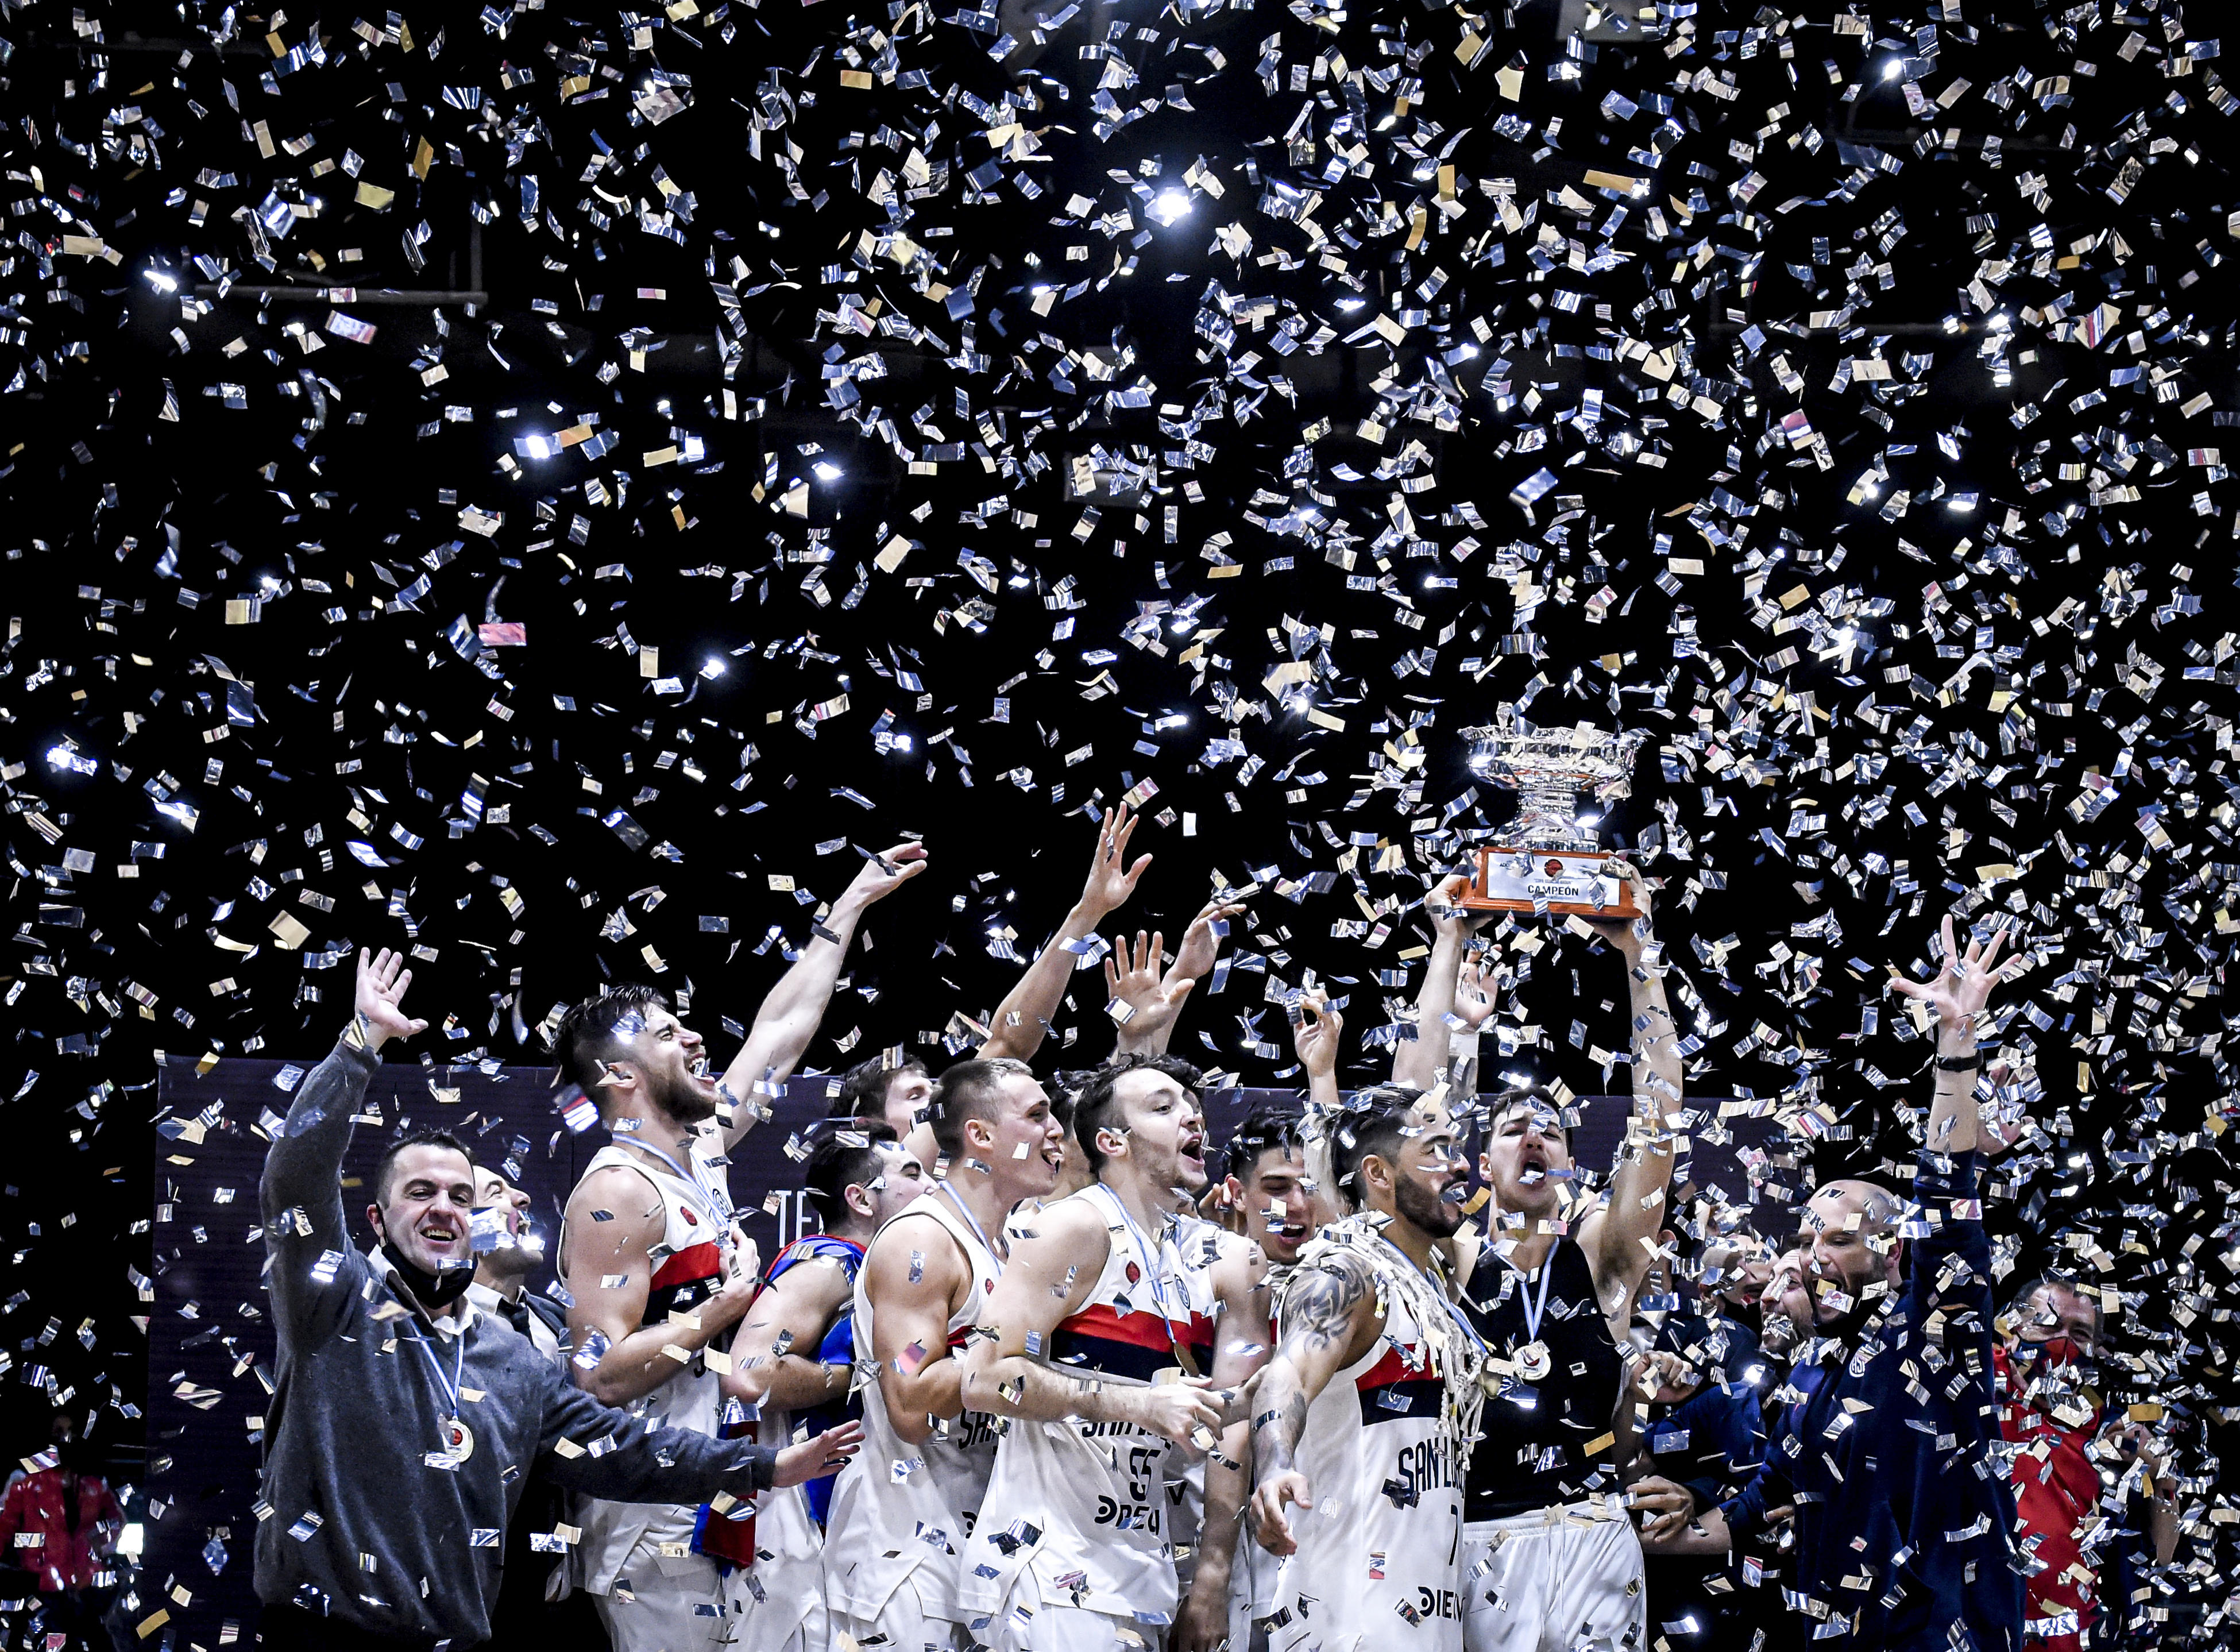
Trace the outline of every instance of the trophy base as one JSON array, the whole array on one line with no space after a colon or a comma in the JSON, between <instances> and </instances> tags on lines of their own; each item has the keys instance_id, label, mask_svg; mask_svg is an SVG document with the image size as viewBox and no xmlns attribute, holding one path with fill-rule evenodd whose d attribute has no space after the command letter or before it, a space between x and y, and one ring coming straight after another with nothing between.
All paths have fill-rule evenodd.
<instances>
[{"instance_id":1,"label":"trophy base","mask_svg":"<svg viewBox=\"0 0 2240 1652\"><path fill-rule=\"evenodd\" d=\"M1470 909L1536 912L1543 902L1547 911L1554 915L1628 919L1640 916L1625 880L1610 876L1602 869L1612 856L1606 853L1490 847L1478 849L1477 873L1460 905Z\"/></svg>"}]
</instances>

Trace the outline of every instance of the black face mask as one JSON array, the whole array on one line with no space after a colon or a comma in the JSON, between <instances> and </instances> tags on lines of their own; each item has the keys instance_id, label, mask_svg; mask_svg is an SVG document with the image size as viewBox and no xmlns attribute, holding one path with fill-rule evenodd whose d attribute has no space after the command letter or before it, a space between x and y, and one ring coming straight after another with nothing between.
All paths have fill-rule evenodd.
<instances>
[{"instance_id":1,"label":"black face mask","mask_svg":"<svg viewBox=\"0 0 2240 1652\"><path fill-rule=\"evenodd\" d=\"M471 1266L444 1269L442 1273L431 1275L409 1260L385 1237L379 1249L419 1303L435 1310L445 1308L458 1298L472 1282L475 1270Z\"/></svg>"}]
</instances>

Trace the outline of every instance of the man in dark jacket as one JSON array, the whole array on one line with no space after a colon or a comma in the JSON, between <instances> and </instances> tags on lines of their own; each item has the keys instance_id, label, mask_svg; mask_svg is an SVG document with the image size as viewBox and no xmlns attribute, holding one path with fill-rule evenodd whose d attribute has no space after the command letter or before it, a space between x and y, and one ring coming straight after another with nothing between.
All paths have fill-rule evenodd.
<instances>
[{"instance_id":1,"label":"man in dark jacket","mask_svg":"<svg viewBox=\"0 0 2240 1652\"><path fill-rule=\"evenodd\" d=\"M530 1474L604 1498L672 1502L739 1495L830 1472L857 1449L852 1426L783 1450L669 1430L652 1430L583 1394L510 1327L464 1300L476 1265L470 1238L475 1168L463 1145L438 1131L420 1131L390 1145L380 1162L367 1213L378 1248L363 1254L350 1247L339 1176L355 1119L383 1042L425 1029L400 1009L411 974L387 950L359 960L355 1014L334 1051L303 1082L267 1158L261 1198L278 1351L255 1556L263 1645L343 1652L374 1648L460 1652L489 1640L508 1527Z\"/></svg>"},{"instance_id":2,"label":"man in dark jacket","mask_svg":"<svg viewBox=\"0 0 2240 1652\"><path fill-rule=\"evenodd\" d=\"M2000 1430L1993 1386L1991 1260L1977 1193L1977 1023L1986 1009L2003 935L1957 951L1950 919L1943 924L1943 971L1933 983L1892 983L1932 1012L1937 1049L1935 1091L1909 1208L1886 1189L1857 1180L1830 1182L1811 1197L1800 1238L1817 1334L1800 1349L1797 1376L1816 1365L1821 1374L1790 1436L1769 1452L1763 1469L1745 1489L1675 1540L1651 1540L1670 1552L1722 1548L1764 1529L1777 1509L1795 1509L1791 1601L1834 1652L2017 1652L2022 1644L2023 1590L2014 1566L2012 1489L1992 1448Z\"/></svg>"}]
</instances>

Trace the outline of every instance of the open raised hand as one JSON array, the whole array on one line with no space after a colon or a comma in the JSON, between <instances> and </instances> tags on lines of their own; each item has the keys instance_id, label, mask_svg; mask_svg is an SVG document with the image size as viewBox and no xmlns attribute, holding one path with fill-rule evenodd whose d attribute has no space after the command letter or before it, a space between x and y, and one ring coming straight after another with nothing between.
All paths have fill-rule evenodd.
<instances>
[{"instance_id":1,"label":"open raised hand","mask_svg":"<svg viewBox=\"0 0 2240 1652\"><path fill-rule=\"evenodd\" d=\"M356 1025L365 1049L374 1050L391 1037L406 1038L425 1030L428 1022L405 1015L400 1003L412 979L412 972L403 966L403 956L385 948L372 955L362 947L358 957L355 1001Z\"/></svg>"},{"instance_id":2,"label":"open raised hand","mask_svg":"<svg viewBox=\"0 0 2240 1652\"><path fill-rule=\"evenodd\" d=\"M1977 1018L1987 1007L1995 984L2020 972L2018 958L2000 966L1997 958L2010 933L2004 926L1994 931L1988 943L1971 937L1963 954L1957 949L1953 918L1948 914L1942 922L1943 967L1935 981L1916 983L1894 976L1890 984L1895 991L1927 1005L1936 1017L1940 1032L1973 1032Z\"/></svg>"},{"instance_id":3,"label":"open raised hand","mask_svg":"<svg viewBox=\"0 0 2240 1652\"><path fill-rule=\"evenodd\" d=\"M1101 820L1096 854L1080 902L1081 909L1094 921L1099 921L1128 900L1153 857L1147 852L1130 866L1125 858L1130 842L1139 820L1123 802L1117 810L1106 811Z\"/></svg>"},{"instance_id":4,"label":"open raised hand","mask_svg":"<svg viewBox=\"0 0 2240 1652\"><path fill-rule=\"evenodd\" d=\"M1124 934L1103 965L1117 1020L1120 1020L1120 1048L1125 1050L1163 1049L1183 1003L1196 985L1194 977L1177 978L1172 971L1161 977L1162 935L1138 931L1132 947ZM1117 1007L1125 1007L1125 1019L1120 1017Z\"/></svg>"}]
</instances>

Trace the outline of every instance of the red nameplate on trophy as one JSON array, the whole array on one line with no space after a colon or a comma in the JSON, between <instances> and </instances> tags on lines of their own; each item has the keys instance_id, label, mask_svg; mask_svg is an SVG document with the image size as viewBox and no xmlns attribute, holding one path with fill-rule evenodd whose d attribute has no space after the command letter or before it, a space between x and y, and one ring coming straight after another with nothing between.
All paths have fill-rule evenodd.
<instances>
[{"instance_id":1,"label":"red nameplate on trophy","mask_svg":"<svg viewBox=\"0 0 2240 1652\"><path fill-rule=\"evenodd\" d=\"M1470 889L1459 903L1470 909L1534 912L1543 901L1550 914L1615 918L1639 917L1628 880L1606 872L1609 853L1493 847L1477 850L1477 867Z\"/></svg>"}]
</instances>

